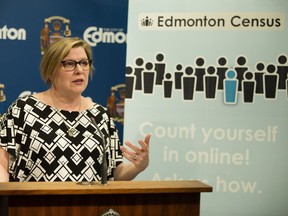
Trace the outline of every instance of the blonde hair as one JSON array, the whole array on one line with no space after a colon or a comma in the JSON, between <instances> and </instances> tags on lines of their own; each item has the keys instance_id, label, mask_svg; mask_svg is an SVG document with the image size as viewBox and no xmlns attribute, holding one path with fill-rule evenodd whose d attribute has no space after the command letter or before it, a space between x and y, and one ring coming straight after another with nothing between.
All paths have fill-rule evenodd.
<instances>
[{"instance_id":1,"label":"blonde hair","mask_svg":"<svg viewBox=\"0 0 288 216\"><path fill-rule=\"evenodd\" d=\"M82 47L83 47L86 53L88 59L91 60L93 59L93 55L91 47L83 40L79 38L75 37L73 38L65 38L58 40L50 45L43 55L40 65L40 69L42 78L46 83L51 84L52 84L55 75L57 71L61 65L61 61L66 57L71 49L71 48ZM90 77L92 77L92 73L94 69L93 65L91 63L90 72L89 70Z\"/></svg>"}]
</instances>

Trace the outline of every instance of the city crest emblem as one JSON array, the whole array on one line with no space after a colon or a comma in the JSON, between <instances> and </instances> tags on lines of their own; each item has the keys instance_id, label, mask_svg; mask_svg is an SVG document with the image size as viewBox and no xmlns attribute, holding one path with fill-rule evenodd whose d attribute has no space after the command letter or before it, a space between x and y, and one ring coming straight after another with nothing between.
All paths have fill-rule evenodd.
<instances>
[{"instance_id":1,"label":"city crest emblem","mask_svg":"<svg viewBox=\"0 0 288 216\"><path fill-rule=\"evenodd\" d=\"M111 87L110 96L108 96L107 101L107 105L108 111L110 115L115 121L120 123L123 124L124 122L124 103L126 92L125 84L119 84Z\"/></svg>"},{"instance_id":2,"label":"city crest emblem","mask_svg":"<svg viewBox=\"0 0 288 216\"><path fill-rule=\"evenodd\" d=\"M6 99L6 95L5 97L4 91L5 85L0 83L0 102L4 102Z\"/></svg>"},{"instance_id":3,"label":"city crest emblem","mask_svg":"<svg viewBox=\"0 0 288 216\"><path fill-rule=\"evenodd\" d=\"M50 17L45 19L44 22L44 27L41 29L40 34L41 54L43 55L50 44L51 44L57 40L62 38L71 36L71 31L69 27L70 21L70 20L60 16L52 16Z\"/></svg>"},{"instance_id":4,"label":"city crest emblem","mask_svg":"<svg viewBox=\"0 0 288 216\"><path fill-rule=\"evenodd\" d=\"M0 103L4 102L5 100L6 102L6 97L4 91L5 85L1 83L0 84ZM1 105L0 108L0 119L2 115L2 114L4 111L3 107Z\"/></svg>"}]
</instances>

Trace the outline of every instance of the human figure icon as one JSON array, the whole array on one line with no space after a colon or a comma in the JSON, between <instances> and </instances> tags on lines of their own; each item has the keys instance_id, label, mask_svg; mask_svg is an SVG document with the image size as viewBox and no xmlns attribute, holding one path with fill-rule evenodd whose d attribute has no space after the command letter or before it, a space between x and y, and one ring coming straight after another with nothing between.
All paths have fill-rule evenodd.
<instances>
[{"instance_id":1,"label":"human figure icon","mask_svg":"<svg viewBox=\"0 0 288 216\"><path fill-rule=\"evenodd\" d=\"M151 26L153 24L153 20L147 16L146 15L145 19L142 19L141 22L142 26Z\"/></svg>"},{"instance_id":2,"label":"human figure icon","mask_svg":"<svg viewBox=\"0 0 288 216\"><path fill-rule=\"evenodd\" d=\"M164 55L161 53L160 53L156 55L156 62L154 64L155 66L154 67L156 74L156 83L154 84L158 85L162 85L162 84L164 77L166 64L163 62L164 58Z\"/></svg>"},{"instance_id":3,"label":"human figure icon","mask_svg":"<svg viewBox=\"0 0 288 216\"><path fill-rule=\"evenodd\" d=\"M143 58L140 58L140 57L135 60L136 67L134 69L135 81L135 90L142 90L142 73L144 69L144 62Z\"/></svg>"},{"instance_id":4,"label":"human figure icon","mask_svg":"<svg viewBox=\"0 0 288 216\"><path fill-rule=\"evenodd\" d=\"M246 59L247 58L243 56L239 56L237 59L237 66L235 68L236 74L237 72L238 87L238 91L241 92L242 90L242 79L243 81L245 71L249 70L248 69L248 68L249 67L245 66L247 62Z\"/></svg>"},{"instance_id":5,"label":"human figure icon","mask_svg":"<svg viewBox=\"0 0 288 216\"><path fill-rule=\"evenodd\" d=\"M238 83L239 81L235 78L237 77L237 73L233 70L232 69L227 71L225 77L226 77L224 80L224 103L227 104L236 104L237 102L238 96L237 98L238 88Z\"/></svg>"},{"instance_id":6,"label":"human figure icon","mask_svg":"<svg viewBox=\"0 0 288 216\"><path fill-rule=\"evenodd\" d=\"M165 76L165 78L163 82L164 84L164 98L171 98L172 95L173 81L171 80L172 76L170 73L166 73Z\"/></svg>"},{"instance_id":7,"label":"human figure icon","mask_svg":"<svg viewBox=\"0 0 288 216\"><path fill-rule=\"evenodd\" d=\"M204 82L205 68L204 66L205 62L204 58L200 57L197 58L195 63L196 63L195 71L194 73L196 77L196 91L204 91Z\"/></svg>"},{"instance_id":8,"label":"human figure icon","mask_svg":"<svg viewBox=\"0 0 288 216\"><path fill-rule=\"evenodd\" d=\"M277 67L277 73L279 78L278 83L278 89L281 90L285 90L286 88L286 80L288 73L288 66L287 57L285 55L281 55L278 57L278 61L279 65Z\"/></svg>"},{"instance_id":9,"label":"human figure icon","mask_svg":"<svg viewBox=\"0 0 288 216\"><path fill-rule=\"evenodd\" d=\"M279 76L276 71L276 66L273 64L269 64L267 67L267 72L264 76L264 88L265 98L268 99L276 99L276 98L278 83Z\"/></svg>"},{"instance_id":10,"label":"human figure icon","mask_svg":"<svg viewBox=\"0 0 288 216\"><path fill-rule=\"evenodd\" d=\"M153 64L151 62L147 62L145 66L145 70L143 72L143 89L145 94L152 94L153 92L155 80L155 71L153 71Z\"/></svg>"},{"instance_id":11,"label":"human figure icon","mask_svg":"<svg viewBox=\"0 0 288 216\"><path fill-rule=\"evenodd\" d=\"M125 96L126 99L129 99L133 97L134 85L135 76L133 74L133 70L131 66L127 66L126 68L126 72L125 83L126 83L125 88L126 91Z\"/></svg>"},{"instance_id":12,"label":"human figure icon","mask_svg":"<svg viewBox=\"0 0 288 216\"><path fill-rule=\"evenodd\" d=\"M255 92L256 83L252 72L248 71L247 70L244 74L244 78L242 84L242 88L243 102L246 103L250 103L254 102L254 98Z\"/></svg>"},{"instance_id":13,"label":"human figure icon","mask_svg":"<svg viewBox=\"0 0 288 216\"><path fill-rule=\"evenodd\" d=\"M288 100L288 76L287 74L286 81L286 96Z\"/></svg>"},{"instance_id":14,"label":"human figure icon","mask_svg":"<svg viewBox=\"0 0 288 216\"><path fill-rule=\"evenodd\" d=\"M264 84L263 78L265 73L264 68L265 70L265 66L264 63L260 62L256 64L256 71L254 72L255 76L256 86L255 93L258 94L263 94L264 92L263 86Z\"/></svg>"},{"instance_id":15,"label":"human figure icon","mask_svg":"<svg viewBox=\"0 0 288 216\"><path fill-rule=\"evenodd\" d=\"M197 79L193 74L193 68L189 66L185 70L185 76L183 76L183 95L183 99L186 100L192 100L194 99L194 95L196 88L196 83Z\"/></svg>"},{"instance_id":16,"label":"human figure icon","mask_svg":"<svg viewBox=\"0 0 288 216\"><path fill-rule=\"evenodd\" d=\"M184 72L182 70L183 66L181 64L177 64L176 67L176 71L174 72L175 88L177 90L183 89L182 88L182 77L184 74Z\"/></svg>"},{"instance_id":17,"label":"human figure icon","mask_svg":"<svg viewBox=\"0 0 288 216\"><path fill-rule=\"evenodd\" d=\"M218 79L218 77L215 72L216 72L216 70L214 66L209 66L206 71L207 71L206 75L204 75L204 80L205 98L208 99L214 99L216 98L216 94Z\"/></svg>"},{"instance_id":18,"label":"human figure icon","mask_svg":"<svg viewBox=\"0 0 288 216\"><path fill-rule=\"evenodd\" d=\"M218 77L218 84L217 89L219 90L223 90L223 82L225 78L225 74L228 69L227 63L227 59L224 57L220 57L218 60L217 72L216 73Z\"/></svg>"}]
</instances>

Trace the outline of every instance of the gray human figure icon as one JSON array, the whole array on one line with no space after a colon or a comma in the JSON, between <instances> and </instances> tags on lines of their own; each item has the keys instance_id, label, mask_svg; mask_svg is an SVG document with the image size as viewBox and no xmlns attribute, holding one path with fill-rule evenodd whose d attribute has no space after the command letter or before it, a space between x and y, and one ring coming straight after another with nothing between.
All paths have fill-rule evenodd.
<instances>
[{"instance_id":1,"label":"gray human figure icon","mask_svg":"<svg viewBox=\"0 0 288 216\"><path fill-rule=\"evenodd\" d=\"M254 98L256 86L256 82L254 78L253 73L249 71L246 71L244 74L244 78L242 82L242 90L243 102L246 103L252 103L254 102Z\"/></svg>"},{"instance_id":2,"label":"gray human figure icon","mask_svg":"<svg viewBox=\"0 0 288 216\"><path fill-rule=\"evenodd\" d=\"M142 90L142 75L143 77L142 73L144 69L144 62L143 58L140 57L135 60L136 67L134 68L135 82L135 90Z\"/></svg>"},{"instance_id":3,"label":"gray human figure icon","mask_svg":"<svg viewBox=\"0 0 288 216\"><path fill-rule=\"evenodd\" d=\"M288 100L288 75L287 73L286 82L286 96Z\"/></svg>"},{"instance_id":4,"label":"gray human figure icon","mask_svg":"<svg viewBox=\"0 0 288 216\"><path fill-rule=\"evenodd\" d=\"M245 71L249 70L248 69L248 68L249 67L245 66L247 62L246 57L242 56L239 56L236 61L237 62L237 66L234 68L237 74L238 86L238 91L241 92L242 90L242 79L243 81Z\"/></svg>"},{"instance_id":5,"label":"gray human figure icon","mask_svg":"<svg viewBox=\"0 0 288 216\"><path fill-rule=\"evenodd\" d=\"M209 66L206 71L208 72L204 75L204 82L205 98L208 99L216 99L217 86L219 77L215 74L216 70L214 66Z\"/></svg>"},{"instance_id":6,"label":"gray human figure icon","mask_svg":"<svg viewBox=\"0 0 288 216\"><path fill-rule=\"evenodd\" d=\"M131 66L127 66L126 69L125 86L125 98L128 99L132 98L134 89L134 85L135 77L133 74L133 68Z\"/></svg>"},{"instance_id":7,"label":"gray human figure icon","mask_svg":"<svg viewBox=\"0 0 288 216\"><path fill-rule=\"evenodd\" d=\"M278 57L278 61L279 65L277 67L277 73L279 78L278 81L278 89L281 90L285 90L286 88L286 78L288 74L288 64L286 55L281 55Z\"/></svg>"},{"instance_id":8,"label":"gray human figure icon","mask_svg":"<svg viewBox=\"0 0 288 216\"><path fill-rule=\"evenodd\" d=\"M276 66L273 64L269 64L267 67L267 72L264 76L264 90L265 98L268 99L276 99L277 95L277 89L279 76L276 71Z\"/></svg>"},{"instance_id":9,"label":"gray human figure icon","mask_svg":"<svg viewBox=\"0 0 288 216\"><path fill-rule=\"evenodd\" d=\"M183 66L181 64L177 64L176 67L176 71L174 73L174 77L175 83L174 81L175 89L178 90L182 89L182 77L184 74L184 72L182 70Z\"/></svg>"},{"instance_id":10,"label":"gray human figure icon","mask_svg":"<svg viewBox=\"0 0 288 216\"><path fill-rule=\"evenodd\" d=\"M183 99L186 100L193 100L194 98L194 94L196 90L196 86L197 78L193 73L194 71L192 67L188 66L185 70L185 76L182 77L183 87L182 86L183 95Z\"/></svg>"},{"instance_id":11,"label":"gray human figure icon","mask_svg":"<svg viewBox=\"0 0 288 216\"><path fill-rule=\"evenodd\" d=\"M164 92L164 98L170 98L172 97L173 81L171 80L172 76L170 73L166 73L165 75L165 79L163 80Z\"/></svg>"},{"instance_id":12,"label":"gray human figure icon","mask_svg":"<svg viewBox=\"0 0 288 216\"><path fill-rule=\"evenodd\" d=\"M197 79L196 80L196 91L203 91L204 89L204 82L205 68L204 66L205 62L204 58L200 57L198 57L195 62L196 64L195 71L194 73Z\"/></svg>"},{"instance_id":13,"label":"gray human figure icon","mask_svg":"<svg viewBox=\"0 0 288 216\"><path fill-rule=\"evenodd\" d=\"M143 73L143 89L145 94L152 94L154 89L155 79L155 74L156 74L154 70L153 65L151 62L147 62L145 66L145 70L141 73Z\"/></svg>"},{"instance_id":14,"label":"gray human figure icon","mask_svg":"<svg viewBox=\"0 0 288 216\"><path fill-rule=\"evenodd\" d=\"M162 84L164 77L166 65L163 61L164 61L164 54L160 53L159 52L156 56L156 62L154 64L154 69L156 73L156 80L155 84L158 85L162 85Z\"/></svg>"},{"instance_id":15,"label":"gray human figure icon","mask_svg":"<svg viewBox=\"0 0 288 216\"><path fill-rule=\"evenodd\" d=\"M225 74L228 69L227 63L227 59L224 57L220 57L218 60L218 66L216 67L217 72L216 73L218 77L218 81L217 85L218 83L217 89L219 90L223 90L223 82L225 78Z\"/></svg>"},{"instance_id":16,"label":"gray human figure icon","mask_svg":"<svg viewBox=\"0 0 288 216\"><path fill-rule=\"evenodd\" d=\"M258 94L263 94L264 92L263 86L264 84L264 80L263 82L264 77L265 71L264 72L265 67L264 63L260 62L259 61L256 65L256 71L254 72L255 76L254 78L256 82L256 88L255 93Z\"/></svg>"}]
</instances>

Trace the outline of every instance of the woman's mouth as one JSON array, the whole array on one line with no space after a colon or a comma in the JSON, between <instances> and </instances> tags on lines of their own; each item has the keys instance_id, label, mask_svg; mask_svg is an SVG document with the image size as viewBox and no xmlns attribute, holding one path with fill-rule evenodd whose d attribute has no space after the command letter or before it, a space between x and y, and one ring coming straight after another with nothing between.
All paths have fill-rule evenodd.
<instances>
[{"instance_id":1,"label":"woman's mouth","mask_svg":"<svg viewBox=\"0 0 288 216\"><path fill-rule=\"evenodd\" d=\"M77 79L73 81L73 83L77 84L81 84L85 81L82 79Z\"/></svg>"}]
</instances>

